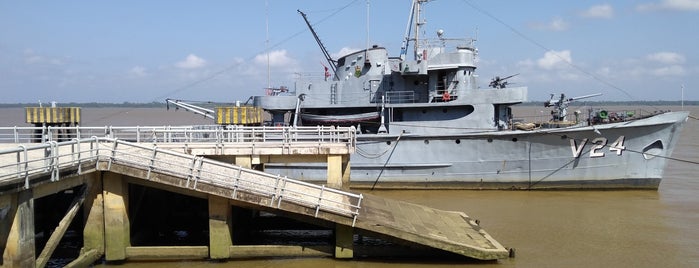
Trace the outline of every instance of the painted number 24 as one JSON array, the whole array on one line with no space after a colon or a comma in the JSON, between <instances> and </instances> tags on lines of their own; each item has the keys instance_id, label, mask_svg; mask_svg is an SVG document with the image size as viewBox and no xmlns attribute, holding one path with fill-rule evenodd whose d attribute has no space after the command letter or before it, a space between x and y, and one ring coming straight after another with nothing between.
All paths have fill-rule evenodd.
<instances>
[{"instance_id":1,"label":"painted number 24","mask_svg":"<svg viewBox=\"0 0 699 268\"><path fill-rule=\"evenodd\" d=\"M605 156L605 152L601 150L607 145L608 141L607 138L599 137L592 140L591 143L593 146L589 153L590 158L597 157L601 157ZM615 152L617 156L622 154L622 151L626 149L624 145L624 136L619 136L613 143L609 145L609 152ZM588 141L585 137L578 146L576 143L575 139L570 139L570 143L572 152L574 158L579 158L584 148Z\"/></svg>"}]
</instances>

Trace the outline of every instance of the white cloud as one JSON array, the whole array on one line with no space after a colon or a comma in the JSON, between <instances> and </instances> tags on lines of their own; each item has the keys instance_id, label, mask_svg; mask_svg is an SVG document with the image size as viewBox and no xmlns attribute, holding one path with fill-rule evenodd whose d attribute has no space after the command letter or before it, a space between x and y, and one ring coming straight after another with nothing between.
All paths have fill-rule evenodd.
<instances>
[{"instance_id":1,"label":"white cloud","mask_svg":"<svg viewBox=\"0 0 699 268\"><path fill-rule=\"evenodd\" d=\"M203 59L193 54L189 54L184 60L176 63L175 66L179 68L186 69L193 69L200 68L206 65L206 60Z\"/></svg>"},{"instance_id":2,"label":"white cloud","mask_svg":"<svg viewBox=\"0 0 699 268\"><path fill-rule=\"evenodd\" d=\"M648 60L653 61L663 64L680 64L684 63L686 59L683 55L677 53L671 52L657 52L659 53L650 54L646 56L647 61Z\"/></svg>"},{"instance_id":3,"label":"white cloud","mask_svg":"<svg viewBox=\"0 0 699 268\"><path fill-rule=\"evenodd\" d=\"M699 0L662 0L659 2L653 3L649 3L641 4L637 6L637 10L642 11L670 10L683 11L699 11Z\"/></svg>"},{"instance_id":4,"label":"white cloud","mask_svg":"<svg viewBox=\"0 0 699 268\"><path fill-rule=\"evenodd\" d=\"M269 65L272 67L285 67L294 64L294 60L288 56L286 50L277 50L269 52ZM260 65L267 65L267 54L260 54L255 57L254 62Z\"/></svg>"},{"instance_id":5,"label":"white cloud","mask_svg":"<svg viewBox=\"0 0 699 268\"><path fill-rule=\"evenodd\" d=\"M601 5L597 5L593 6L586 10L581 12L580 14L582 17L591 18L604 18L608 19L613 17L614 13L613 7L611 5L607 4L603 4Z\"/></svg>"},{"instance_id":6,"label":"white cloud","mask_svg":"<svg viewBox=\"0 0 699 268\"><path fill-rule=\"evenodd\" d=\"M653 69L649 72L651 75L663 77L672 76L682 76L686 74L686 73L685 69L681 66L677 65L672 65L670 66L666 66Z\"/></svg>"},{"instance_id":7,"label":"white cloud","mask_svg":"<svg viewBox=\"0 0 699 268\"><path fill-rule=\"evenodd\" d=\"M63 65L63 61L61 59L55 58L49 58L39 55L36 53L31 49L25 49L24 52L24 62L27 64L44 64L59 65Z\"/></svg>"},{"instance_id":8,"label":"white cloud","mask_svg":"<svg viewBox=\"0 0 699 268\"><path fill-rule=\"evenodd\" d=\"M331 58L332 56L334 60L339 58L358 51L362 49L360 49L347 47L343 47L338 52L331 54Z\"/></svg>"},{"instance_id":9,"label":"white cloud","mask_svg":"<svg viewBox=\"0 0 699 268\"><path fill-rule=\"evenodd\" d=\"M569 27L568 23L560 17L556 17L551 20L551 21L546 23L542 23L538 22L530 23L530 27L536 29L540 30L557 31L564 31L568 29Z\"/></svg>"},{"instance_id":10,"label":"white cloud","mask_svg":"<svg viewBox=\"0 0 699 268\"><path fill-rule=\"evenodd\" d=\"M148 75L146 68L145 68L141 66L136 66L132 68L128 71L128 73L129 75L135 77L144 77Z\"/></svg>"},{"instance_id":11,"label":"white cloud","mask_svg":"<svg viewBox=\"0 0 699 268\"><path fill-rule=\"evenodd\" d=\"M559 68L563 66L567 66L568 64L572 63L572 59L570 50L554 51L553 50L545 53L543 57L537 60L537 66L543 69L548 70Z\"/></svg>"}]
</instances>

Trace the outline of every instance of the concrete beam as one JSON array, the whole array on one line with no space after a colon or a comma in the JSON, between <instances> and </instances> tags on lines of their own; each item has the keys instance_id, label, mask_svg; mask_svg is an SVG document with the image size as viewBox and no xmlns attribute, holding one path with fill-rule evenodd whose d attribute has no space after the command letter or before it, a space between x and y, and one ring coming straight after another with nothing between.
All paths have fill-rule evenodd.
<instances>
[{"instance_id":1,"label":"concrete beam","mask_svg":"<svg viewBox=\"0 0 699 268\"><path fill-rule=\"evenodd\" d=\"M333 256L333 246L306 246L284 245L251 245L247 246L234 246L230 247L230 254L231 258L254 258L277 257L329 257Z\"/></svg>"},{"instance_id":2,"label":"concrete beam","mask_svg":"<svg viewBox=\"0 0 699 268\"><path fill-rule=\"evenodd\" d=\"M126 253L126 248L130 246L130 231L128 213L128 188L121 175L110 172L103 173L104 201L105 244L105 260L110 261L125 260L127 256Z\"/></svg>"},{"instance_id":3,"label":"concrete beam","mask_svg":"<svg viewBox=\"0 0 699 268\"><path fill-rule=\"evenodd\" d=\"M232 209L229 203L228 199L210 194L208 199L209 217L209 257L212 259L228 259L230 256L230 246L232 246Z\"/></svg>"},{"instance_id":4,"label":"concrete beam","mask_svg":"<svg viewBox=\"0 0 699 268\"><path fill-rule=\"evenodd\" d=\"M146 246L142 247L128 247L124 249L129 260L183 260L204 259L208 257L209 253L208 247L204 246Z\"/></svg>"}]
</instances>

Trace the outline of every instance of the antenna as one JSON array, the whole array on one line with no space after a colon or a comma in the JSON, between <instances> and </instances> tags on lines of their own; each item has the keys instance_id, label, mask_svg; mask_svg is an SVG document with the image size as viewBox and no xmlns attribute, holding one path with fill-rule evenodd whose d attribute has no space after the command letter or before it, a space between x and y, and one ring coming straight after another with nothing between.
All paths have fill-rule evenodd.
<instances>
[{"instance_id":1,"label":"antenna","mask_svg":"<svg viewBox=\"0 0 699 268\"><path fill-rule=\"evenodd\" d=\"M684 110L684 84L682 84L681 87L681 109Z\"/></svg>"},{"instance_id":2,"label":"antenna","mask_svg":"<svg viewBox=\"0 0 699 268\"><path fill-rule=\"evenodd\" d=\"M266 37L265 46L267 65L267 80L268 84L267 87L269 90L271 87L270 76L271 78L270 71L270 65L269 44L269 9L268 0L266 0L265 3L266 26Z\"/></svg>"},{"instance_id":3,"label":"antenna","mask_svg":"<svg viewBox=\"0 0 699 268\"><path fill-rule=\"evenodd\" d=\"M369 19L370 13L369 11L370 7L370 1L368 0L366 0L366 49L368 50L370 46L369 34L370 26L370 17ZM366 55L365 57L366 60ZM366 54L366 52L364 53Z\"/></svg>"}]
</instances>

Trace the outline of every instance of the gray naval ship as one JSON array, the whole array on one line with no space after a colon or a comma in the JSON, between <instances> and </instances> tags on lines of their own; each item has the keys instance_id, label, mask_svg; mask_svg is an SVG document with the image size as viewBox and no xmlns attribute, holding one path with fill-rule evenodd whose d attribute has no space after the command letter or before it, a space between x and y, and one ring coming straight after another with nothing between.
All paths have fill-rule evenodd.
<instances>
[{"instance_id":1,"label":"gray naval ship","mask_svg":"<svg viewBox=\"0 0 699 268\"><path fill-rule=\"evenodd\" d=\"M389 57L386 48L376 46L352 53L334 60L323 46L305 15L301 12L326 58L332 73L326 68L325 79L298 79L293 88L266 89L266 95L253 97L253 104L271 113L271 124L296 126L311 125L355 126L357 130L357 149L350 159L351 187L418 189L440 188L505 189L539 189L562 188L582 189L629 188L657 189L688 112L661 112L642 115L626 111L613 112L601 109L589 109L568 114L567 108L571 101L596 95L569 98L564 95L554 96L544 104L552 108L549 120L526 122L513 115L511 107L527 100L527 87L508 87L507 77L493 79L488 88L478 88L475 59L478 51L474 46L474 40L446 38L440 29L434 39L421 38L420 33L425 21L420 17L424 0L414 0L412 5L409 23L399 57ZM265 171L310 181L324 182L327 173L324 164L265 164ZM410 50L412 58L405 59Z\"/></svg>"}]
</instances>

